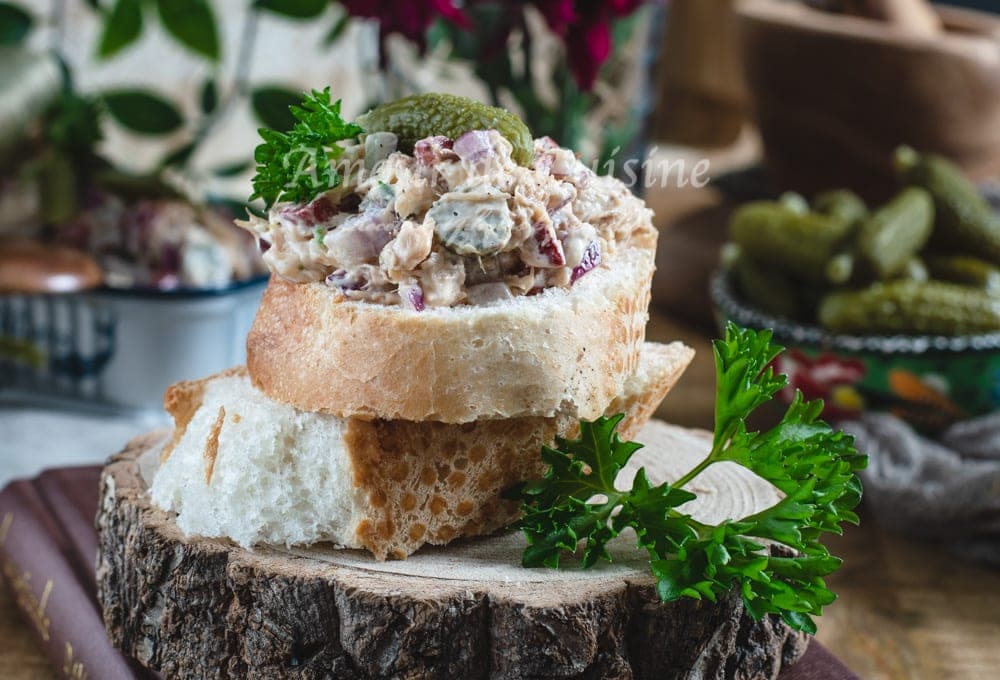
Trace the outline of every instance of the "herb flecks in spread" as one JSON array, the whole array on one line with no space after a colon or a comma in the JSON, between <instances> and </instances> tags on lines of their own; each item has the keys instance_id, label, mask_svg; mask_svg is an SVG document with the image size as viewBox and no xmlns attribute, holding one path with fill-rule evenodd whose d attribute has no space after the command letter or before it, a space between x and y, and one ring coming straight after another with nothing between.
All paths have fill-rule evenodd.
<instances>
[{"instance_id":1,"label":"herb flecks in spread","mask_svg":"<svg viewBox=\"0 0 1000 680\"><path fill-rule=\"evenodd\" d=\"M634 530L640 547L648 551L660 598L665 601L688 597L713 601L736 587L754 618L777 613L793 628L815 633L814 616L836 598L822 580L842 564L818 541L823 533L840 533L842 522L858 523L853 509L861 499L861 485L855 473L868 461L854 449L852 438L817 419L823 402L803 402L800 392L776 427L766 432L747 432L746 418L788 384L784 375L774 375L769 365L781 350L770 343L770 332L743 330L730 323L724 340L715 342L717 381L714 436L710 454L697 466L677 480L653 486L641 468L627 491L615 487L615 478L642 444L621 441L614 430L622 416L581 423L580 440L557 439L555 448L543 447L542 458L551 466L542 479L526 482L512 492L525 502L521 526L530 543L522 558L526 567L558 567L561 553L575 553L583 541L582 564L588 568L601 559L611 560L605 544L628 527ZM715 525L704 524L678 508L697 497L687 487L706 467L721 462L737 463L774 485L785 497L776 504L751 516L732 518ZM784 554L770 554L766 542L785 546Z\"/></svg>"},{"instance_id":2,"label":"herb flecks in spread","mask_svg":"<svg viewBox=\"0 0 1000 680\"><path fill-rule=\"evenodd\" d=\"M545 138L535 140L529 164L520 165L512 159L513 145L497 130L470 130L453 139L438 134L415 141L411 153L397 149L399 138L392 132L368 132L360 143L343 148L338 167L339 184L307 201L282 201L271 206L267 218L252 218L243 225L258 237L266 264L276 273L295 282L325 282L346 299L401 306L417 310L466 304L488 304L540 292L550 287L569 288L579 279L614 256L616 249L649 222L649 211L619 180L597 176L570 151Z\"/></svg>"}]
</instances>

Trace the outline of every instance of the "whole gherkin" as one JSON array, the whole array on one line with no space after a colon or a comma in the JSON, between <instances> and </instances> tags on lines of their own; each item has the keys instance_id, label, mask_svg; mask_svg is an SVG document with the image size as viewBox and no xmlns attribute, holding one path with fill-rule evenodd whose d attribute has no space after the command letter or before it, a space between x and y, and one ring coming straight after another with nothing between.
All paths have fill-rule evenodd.
<instances>
[{"instance_id":1,"label":"whole gherkin","mask_svg":"<svg viewBox=\"0 0 1000 680\"><path fill-rule=\"evenodd\" d=\"M441 135L454 139L467 132L474 130L496 130L513 145L512 159L520 165L527 166L533 158L533 140L530 130L520 118L507 110L464 97L440 93L425 93L406 97L377 107L358 118L357 122L367 133L380 132L391 132L397 135L400 149L410 153L416 141L430 136Z\"/></svg>"}]
</instances>

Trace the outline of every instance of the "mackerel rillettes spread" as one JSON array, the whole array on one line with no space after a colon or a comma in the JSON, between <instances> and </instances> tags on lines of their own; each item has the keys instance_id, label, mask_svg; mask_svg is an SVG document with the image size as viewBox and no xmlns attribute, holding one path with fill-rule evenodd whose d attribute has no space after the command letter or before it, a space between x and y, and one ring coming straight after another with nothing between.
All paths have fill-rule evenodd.
<instances>
[{"instance_id":1,"label":"mackerel rillettes spread","mask_svg":"<svg viewBox=\"0 0 1000 680\"><path fill-rule=\"evenodd\" d=\"M597 175L568 150L545 138L535 140L533 161L525 168L511 160L512 145L495 130L470 131L453 140L439 136L417 141L412 156L396 150L396 135L384 132L369 134L362 144L348 147L338 163L345 176L341 185L304 205L280 203L271 208L268 219L254 218L240 224L257 236L266 264L279 275L296 282L324 282L348 299L403 306L417 310L466 304L480 305L533 294L550 287L568 288L582 276L609 259L636 229L649 222L651 212L617 179Z\"/></svg>"}]
</instances>

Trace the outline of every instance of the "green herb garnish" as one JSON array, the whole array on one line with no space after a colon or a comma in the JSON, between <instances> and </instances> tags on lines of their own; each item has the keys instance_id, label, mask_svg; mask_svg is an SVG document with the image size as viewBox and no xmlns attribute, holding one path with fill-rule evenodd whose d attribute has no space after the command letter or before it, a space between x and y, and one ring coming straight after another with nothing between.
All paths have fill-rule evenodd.
<instances>
[{"instance_id":1,"label":"green herb garnish","mask_svg":"<svg viewBox=\"0 0 1000 680\"><path fill-rule=\"evenodd\" d=\"M340 114L341 101L331 103L329 87L321 91L314 90L304 96L301 106L291 106L290 110L296 122L289 132L281 132L266 128L258 129L264 142L255 148L256 174L252 181L254 191L249 200L263 199L267 207L281 201L304 203L339 185L342 178L330 162L341 156L343 149L337 142L354 138L363 132L360 126L344 121Z\"/></svg>"},{"instance_id":2,"label":"green herb garnish","mask_svg":"<svg viewBox=\"0 0 1000 680\"><path fill-rule=\"evenodd\" d=\"M855 473L868 461L854 449L853 438L818 420L822 401L804 402L799 392L778 425L765 432L749 432L745 420L787 384L787 377L774 374L769 364L782 349L770 342L771 332L746 330L729 323L725 339L714 342L717 379L714 438L710 453L699 465L674 482L652 486L642 468L636 474L630 491L615 490L614 479L642 444L621 441L615 430L623 415L581 423L580 439L556 439L556 448L542 447L542 459L551 466L542 479L529 481L512 490L523 499L524 516L520 524L529 542L522 559L526 567L558 567L562 552L575 553L584 540L581 559L585 569L601 559L611 560L605 544L627 527L635 529L639 546L648 551L660 598L665 602L685 597L714 600L737 587L752 617L778 613L793 629L815 632L814 616L836 598L822 580L842 564L818 540L823 533L841 533L841 522L858 523L854 508L861 499L861 484ZM730 519L718 525L706 525L675 508L697 497L684 487L708 466L725 460L742 465L778 488L786 496L774 506L750 516ZM790 549L773 556L763 541L775 542Z\"/></svg>"}]
</instances>

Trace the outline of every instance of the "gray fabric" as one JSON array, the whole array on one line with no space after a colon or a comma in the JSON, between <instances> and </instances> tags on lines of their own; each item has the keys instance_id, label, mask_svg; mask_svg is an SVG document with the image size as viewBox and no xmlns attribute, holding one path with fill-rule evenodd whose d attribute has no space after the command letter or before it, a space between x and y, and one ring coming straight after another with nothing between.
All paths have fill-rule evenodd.
<instances>
[{"instance_id":1,"label":"gray fabric","mask_svg":"<svg viewBox=\"0 0 1000 680\"><path fill-rule=\"evenodd\" d=\"M956 424L943 433L937 442L917 434L907 423L889 414L873 413L842 425L843 429L855 436L858 450L869 456L869 467L861 473L866 505L879 523L892 530L910 535L947 541L968 556L1000 564L1000 413Z\"/></svg>"}]
</instances>

